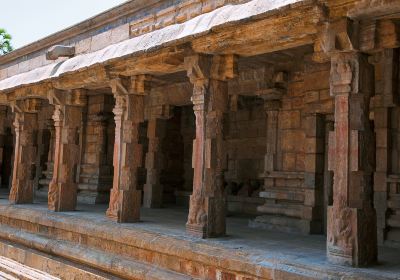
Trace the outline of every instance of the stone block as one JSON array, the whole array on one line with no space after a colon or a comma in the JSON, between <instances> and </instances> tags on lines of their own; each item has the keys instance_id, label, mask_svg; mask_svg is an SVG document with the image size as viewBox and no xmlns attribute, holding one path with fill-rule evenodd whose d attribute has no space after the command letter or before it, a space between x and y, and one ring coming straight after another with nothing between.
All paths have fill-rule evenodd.
<instances>
[{"instance_id":1,"label":"stone block","mask_svg":"<svg viewBox=\"0 0 400 280\"><path fill-rule=\"evenodd\" d=\"M111 35L111 42L109 42L113 44L129 39L129 24L124 24L120 26L113 29L112 28Z\"/></svg>"},{"instance_id":2,"label":"stone block","mask_svg":"<svg viewBox=\"0 0 400 280\"><path fill-rule=\"evenodd\" d=\"M386 129L375 129L376 137L376 147L379 148L388 148L389 140L388 130Z\"/></svg>"},{"instance_id":3,"label":"stone block","mask_svg":"<svg viewBox=\"0 0 400 280\"><path fill-rule=\"evenodd\" d=\"M387 172L388 170L388 150L385 148L376 148L376 153L375 151L376 159L376 168L375 168L377 172Z\"/></svg>"},{"instance_id":4,"label":"stone block","mask_svg":"<svg viewBox=\"0 0 400 280\"><path fill-rule=\"evenodd\" d=\"M374 123L375 129L380 128L378 129L388 128L389 121L388 110L387 108L374 108Z\"/></svg>"},{"instance_id":5,"label":"stone block","mask_svg":"<svg viewBox=\"0 0 400 280\"><path fill-rule=\"evenodd\" d=\"M5 69L0 69L0 80L2 80L6 78L7 78L7 68L3 68Z\"/></svg>"},{"instance_id":6,"label":"stone block","mask_svg":"<svg viewBox=\"0 0 400 280\"><path fill-rule=\"evenodd\" d=\"M18 73L21 73L26 72L32 69L29 69L29 60L25 60L27 61L23 61L18 64Z\"/></svg>"},{"instance_id":7,"label":"stone block","mask_svg":"<svg viewBox=\"0 0 400 280\"><path fill-rule=\"evenodd\" d=\"M303 171L305 168L305 154L303 153L297 153L296 156L296 171Z\"/></svg>"},{"instance_id":8,"label":"stone block","mask_svg":"<svg viewBox=\"0 0 400 280\"><path fill-rule=\"evenodd\" d=\"M316 153L320 154L324 153L324 139L322 138L312 137L308 137L306 138L305 139L305 153L311 154L312 153Z\"/></svg>"},{"instance_id":9,"label":"stone block","mask_svg":"<svg viewBox=\"0 0 400 280\"><path fill-rule=\"evenodd\" d=\"M318 90L328 89L330 86L329 87L330 75L330 71L319 71L313 73L309 75L305 75L304 78L304 89L307 90L317 91Z\"/></svg>"},{"instance_id":10,"label":"stone block","mask_svg":"<svg viewBox=\"0 0 400 280\"><path fill-rule=\"evenodd\" d=\"M91 50L91 46L92 38L90 37L78 41L75 45L75 52L77 55L80 54L86 53L90 51Z\"/></svg>"},{"instance_id":11,"label":"stone block","mask_svg":"<svg viewBox=\"0 0 400 280\"><path fill-rule=\"evenodd\" d=\"M300 111L296 111L281 111L279 117L281 121L280 124L282 129L299 128L301 124Z\"/></svg>"},{"instance_id":12,"label":"stone block","mask_svg":"<svg viewBox=\"0 0 400 280\"><path fill-rule=\"evenodd\" d=\"M319 93L319 97L320 101L330 100L333 99L330 95L330 90L328 89L322 89L324 90L320 90Z\"/></svg>"},{"instance_id":13,"label":"stone block","mask_svg":"<svg viewBox=\"0 0 400 280\"><path fill-rule=\"evenodd\" d=\"M305 172L304 175L304 186L305 188L316 189L321 189L323 185L324 181L323 175L319 173L307 172Z\"/></svg>"},{"instance_id":14,"label":"stone block","mask_svg":"<svg viewBox=\"0 0 400 280\"><path fill-rule=\"evenodd\" d=\"M294 153L283 153L282 159L283 161L283 169L286 171L295 171L296 169L296 154Z\"/></svg>"},{"instance_id":15,"label":"stone block","mask_svg":"<svg viewBox=\"0 0 400 280\"><path fill-rule=\"evenodd\" d=\"M303 99L304 101L304 103L311 103L318 102L319 100L319 91L309 91L307 92L306 92Z\"/></svg>"},{"instance_id":16,"label":"stone block","mask_svg":"<svg viewBox=\"0 0 400 280\"><path fill-rule=\"evenodd\" d=\"M90 50L93 52L104 48L110 44L111 38L111 30L109 30L93 36L92 38Z\"/></svg>"},{"instance_id":17,"label":"stone block","mask_svg":"<svg viewBox=\"0 0 400 280\"><path fill-rule=\"evenodd\" d=\"M388 190L387 181L387 177L386 172L375 172L374 175L374 192L387 192Z\"/></svg>"},{"instance_id":18,"label":"stone block","mask_svg":"<svg viewBox=\"0 0 400 280\"><path fill-rule=\"evenodd\" d=\"M322 154L306 154L305 159L305 171L308 172L313 172L322 173L324 168L324 155Z\"/></svg>"},{"instance_id":19,"label":"stone block","mask_svg":"<svg viewBox=\"0 0 400 280\"><path fill-rule=\"evenodd\" d=\"M281 133L281 137L280 137L282 145L282 151L287 152L292 152L301 151L304 149L303 142L305 138L304 132L303 131L295 130L283 130Z\"/></svg>"},{"instance_id":20,"label":"stone block","mask_svg":"<svg viewBox=\"0 0 400 280\"><path fill-rule=\"evenodd\" d=\"M298 96L304 92L304 85L303 81L299 81L297 82L293 82L289 83L288 88L288 95L289 97L293 97Z\"/></svg>"},{"instance_id":21,"label":"stone block","mask_svg":"<svg viewBox=\"0 0 400 280\"><path fill-rule=\"evenodd\" d=\"M301 95L300 97L292 98L292 109L303 109L304 105L303 97Z\"/></svg>"}]
</instances>

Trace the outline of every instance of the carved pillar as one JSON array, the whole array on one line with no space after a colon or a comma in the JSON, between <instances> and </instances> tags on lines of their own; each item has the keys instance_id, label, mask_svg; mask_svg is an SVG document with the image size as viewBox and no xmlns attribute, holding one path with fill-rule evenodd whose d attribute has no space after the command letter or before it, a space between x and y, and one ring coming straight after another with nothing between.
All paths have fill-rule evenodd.
<instances>
[{"instance_id":1,"label":"carved pillar","mask_svg":"<svg viewBox=\"0 0 400 280\"><path fill-rule=\"evenodd\" d=\"M163 158L163 152L161 151L161 147L162 139L164 138L166 129L166 120L159 118L151 118L148 122L147 134L149 143L148 147L148 151L146 155L146 163L147 176L146 183L144 186L144 193L143 206L147 208L157 208L162 206L163 188L160 182L160 174L162 170Z\"/></svg>"},{"instance_id":2,"label":"carved pillar","mask_svg":"<svg viewBox=\"0 0 400 280\"><path fill-rule=\"evenodd\" d=\"M203 238L221 236L225 234L226 229L225 220L226 202L223 194L224 184L224 171L226 168L226 146L224 142L224 135L223 126L224 116L228 107L228 95L227 84L224 80L229 76L232 77L234 68L232 57L215 57L212 59L206 56L197 55L185 58L185 62L190 80L194 87L193 92L192 99L194 111L196 118L196 137L193 143L193 154L192 165L194 169L193 186L193 192L190 198L190 204L188 220L186 226L187 233Z\"/></svg>"},{"instance_id":3,"label":"carved pillar","mask_svg":"<svg viewBox=\"0 0 400 280\"><path fill-rule=\"evenodd\" d=\"M335 52L331 57L331 94L335 99L335 130L330 133L329 169L334 171L333 204L328 209L327 255L330 262L360 266L367 265L377 260L376 221L375 211L372 205L372 176L374 161L373 133L370 126L369 117L369 103L373 90L373 73L365 55L355 52Z\"/></svg>"},{"instance_id":4,"label":"carved pillar","mask_svg":"<svg viewBox=\"0 0 400 280\"><path fill-rule=\"evenodd\" d=\"M82 117L82 106L86 104L85 90L75 90L70 93L53 92L54 96L52 101L55 106L53 117L55 129L54 160L53 177L50 183L48 195L48 209L55 211L71 211L75 210L77 201L77 183L76 178L77 166L79 163L79 149L80 151L79 140L80 128Z\"/></svg>"},{"instance_id":5,"label":"carved pillar","mask_svg":"<svg viewBox=\"0 0 400 280\"><path fill-rule=\"evenodd\" d=\"M139 124L144 121L144 106L145 86L148 81L147 76L135 76L129 80L114 79L111 85L116 101L114 110L116 127L115 132L114 155L114 168L113 187L111 191L109 207L107 211L107 216L112 219L118 222L137 222L140 218L141 192L138 188L138 168L142 166L142 155L143 151L142 146L139 142Z\"/></svg>"},{"instance_id":6,"label":"carved pillar","mask_svg":"<svg viewBox=\"0 0 400 280\"><path fill-rule=\"evenodd\" d=\"M37 140L38 118L37 113L40 108L40 100L36 99L28 99L21 102L17 102L14 106L15 120L14 118L15 136L15 140L14 161L12 179L12 184L9 198L10 202L17 204L28 203L33 203L33 188L36 168L35 166L36 160L37 146L36 144Z\"/></svg>"}]
</instances>

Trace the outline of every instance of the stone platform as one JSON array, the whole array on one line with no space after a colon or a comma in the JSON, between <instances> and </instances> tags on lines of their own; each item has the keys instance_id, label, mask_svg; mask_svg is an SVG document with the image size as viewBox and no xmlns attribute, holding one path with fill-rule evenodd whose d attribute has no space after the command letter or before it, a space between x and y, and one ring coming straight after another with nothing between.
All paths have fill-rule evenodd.
<instances>
[{"instance_id":1,"label":"stone platform","mask_svg":"<svg viewBox=\"0 0 400 280\"><path fill-rule=\"evenodd\" d=\"M379 264L370 268L358 269L327 264L325 247L326 243L324 236L304 236L251 229L246 226L250 217L228 217L227 222L228 235L224 238L201 240L185 235L186 210L182 208L142 209L142 221L135 224L118 224L106 219L104 213L107 206L97 205L78 205L78 211L72 212L56 213L48 211L45 202L28 205L10 205L6 199L0 199L0 254L63 279L247 279L400 279L400 250L381 247L379 251Z\"/></svg>"}]
</instances>

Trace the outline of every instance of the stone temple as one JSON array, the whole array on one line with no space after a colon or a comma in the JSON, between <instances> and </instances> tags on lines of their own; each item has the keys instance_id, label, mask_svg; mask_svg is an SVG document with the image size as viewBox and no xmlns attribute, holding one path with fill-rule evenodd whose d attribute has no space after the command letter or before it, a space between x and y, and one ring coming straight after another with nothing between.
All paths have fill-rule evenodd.
<instances>
[{"instance_id":1,"label":"stone temple","mask_svg":"<svg viewBox=\"0 0 400 280\"><path fill-rule=\"evenodd\" d=\"M400 0L132 0L69 28L0 57L0 279L202 279L235 280L278 279L400 279Z\"/></svg>"}]
</instances>

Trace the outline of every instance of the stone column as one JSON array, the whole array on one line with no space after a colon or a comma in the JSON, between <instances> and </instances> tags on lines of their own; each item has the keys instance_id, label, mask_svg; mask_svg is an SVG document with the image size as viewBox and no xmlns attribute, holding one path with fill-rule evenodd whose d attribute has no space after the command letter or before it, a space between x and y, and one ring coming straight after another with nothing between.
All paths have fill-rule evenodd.
<instances>
[{"instance_id":1,"label":"stone column","mask_svg":"<svg viewBox=\"0 0 400 280\"><path fill-rule=\"evenodd\" d=\"M54 159L53 176L49 186L48 199L48 209L55 211L71 211L75 210L77 201L77 183L76 179L77 167L79 163L79 150L80 152L79 139L80 129L82 117L82 106L86 104L85 90L75 90L70 93L64 93L64 98L67 94L70 100L64 100L54 103L55 107L53 117L55 129Z\"/></svg>"},{"instance_id":2,"label":"stone column","mask_svg":"<svg viewBox=\"0 0 400 280\"><path fill-rule=\"evenodd\" d=\"M6 133L5 129L6 129L7 107L5 106L0 106L0 168L3 168L4 164L3 159L3 154L5 142ZM0 177L0 186L4 185L3 184L3 178Z\"/></svg>"},{"instance_id":3,"label":"stone column","mask_svg":"<svg viewBox=\"0 0 400 280\"><path fill-rule=\"evenodd\" d=\"M146 155L146 163L147 176L146 183L144 186L144 193L143 206L147 208L158 208L162 206L163 188L160 182L160 175L162 170L163 158L163 152L161 151L161 147L162 141L165 135L166 127L166 120L158 118L151 118L148 122L147 134L149 142L148 147L148 151Z\"/></svg>"},{"instance_id":4,"label":"stone column","mask_svg":"<svg viewBox=\"0 0 400 280\"><path fill-rule=\"evenodd\" d=\"M267 175L269 172L277 170L277 157L278 135L278 121L279 109L281 105L280 100L265 100L264 106L266 113L267 117L266 134L266 151L264 163L264 174ZM267 187L274 187L274 178L269 178L265 175L264 186Z\"/></svg>"},{"instance_id":5,"label":"stone column","mask_svg":"<svg viewBox=\"0 0 400 280\"><path fill-rule=\"evenodd\" d=\"M114 155L114 168L113 187L111 191L110 198L109 207L106 214L110 218L120 223L129 222L136 222L140 220L141 192L138 187L138 168L142 166L142 156L143 150L142 146L139 142L139 129L140 123L144 121L144 107L145 85L148 81L146 76L135 76L129 80L114 79L111 84L112 89L116 102L114 110L116 127L115 132Z\"/></svg>"},{"instance_id":6,"label":"stone column","mask_svg":"<svg viewBox=\"0 0 400 280\"><path fill-rule=\"evenodd\" d=\"M36 163L38 118L37 113L40 108L40 100L36 99L28 99L21 102L17 101L14 107L14 111L15 117L14 121L15 133L15 141L14 160L11 191L9 197L10 202L17 204L29 203L33 203L34 190L33 189L36 169L35 164Z\"/></svg>"},{"instance_id":7,"label":"stone column","mask_svg":"<svg viewBox=\"0 0 400 280\"><path fill-rule=\"evenodd\" d=\"M313 113L305 116L305 133L306 137L305 154L304 193L305 197L304 202L304 210L303 219L309 221L311 233L323 233L324 208L323 204L324 198L323 199L324 191L324 173L325 135L325 122L324 115Z\"/></svg>"},{"instance_id":8,"label":"stone column","mask_svg":"<svg viewBox=\"0 0 400 280\"><path fill-rule=\"evenodd\" d=\"M186 231L190 234L201 238L223 236L226 230L225 220L226 204L226 200L223 193L224 185L224 171L226 168L226 146L224 141L223 120L228 107L228 92L225 74L234 68L227 65L232 65L233 61L227 61L226 58L216 57L212 58L202 55L191 56L184 59L190 80L193 85L193 92L192 99L194 111L196 118L196 137L193 143L193 152L192 165L194 169L193 186L193 192L190 198L190 204L188 220L186 226Z\"/></svg>"},{"instance_id":9,"label":"stone column","mask_svg":"<svg viewBox=\"0 0 400 280\"><path fill-rule=\"evenodd\" d=\"M394 49L386 49L370 57L371 62L375 65L375 95L371 102L373 109L374 123L374 127L376 138L376 166L374 174L374 206L377 212L377 231L378 241L381 245L385 241L388 228L387 222L388 212L389 186L388 175L395 173L391 164L392 158L393 145L391 140L392 128L392 120L393 108L398 105L398 98L394 93L398 92L396 88L398 76L399 51Z\"/></svg>"},{"instance_id":10,"label":"stone column","mask_svg":"<svg viewBox=\"0 0 400 280\"><path fill-rule=\"evenodd\" d=\"M327 254L330 261L334 263L361 266L367 265L377 260L376 216L372 203L372 175L374 164L374 158L373 133L370 126L369 115L369 103L373 90L373 84L374 78L372 68L369 64L365 55L355 52L335 52L331 57L331 94L335 99L335 130L329 135L329 169L334 172L333 203L328 209Z\"/></svg>"}]
</instances>

